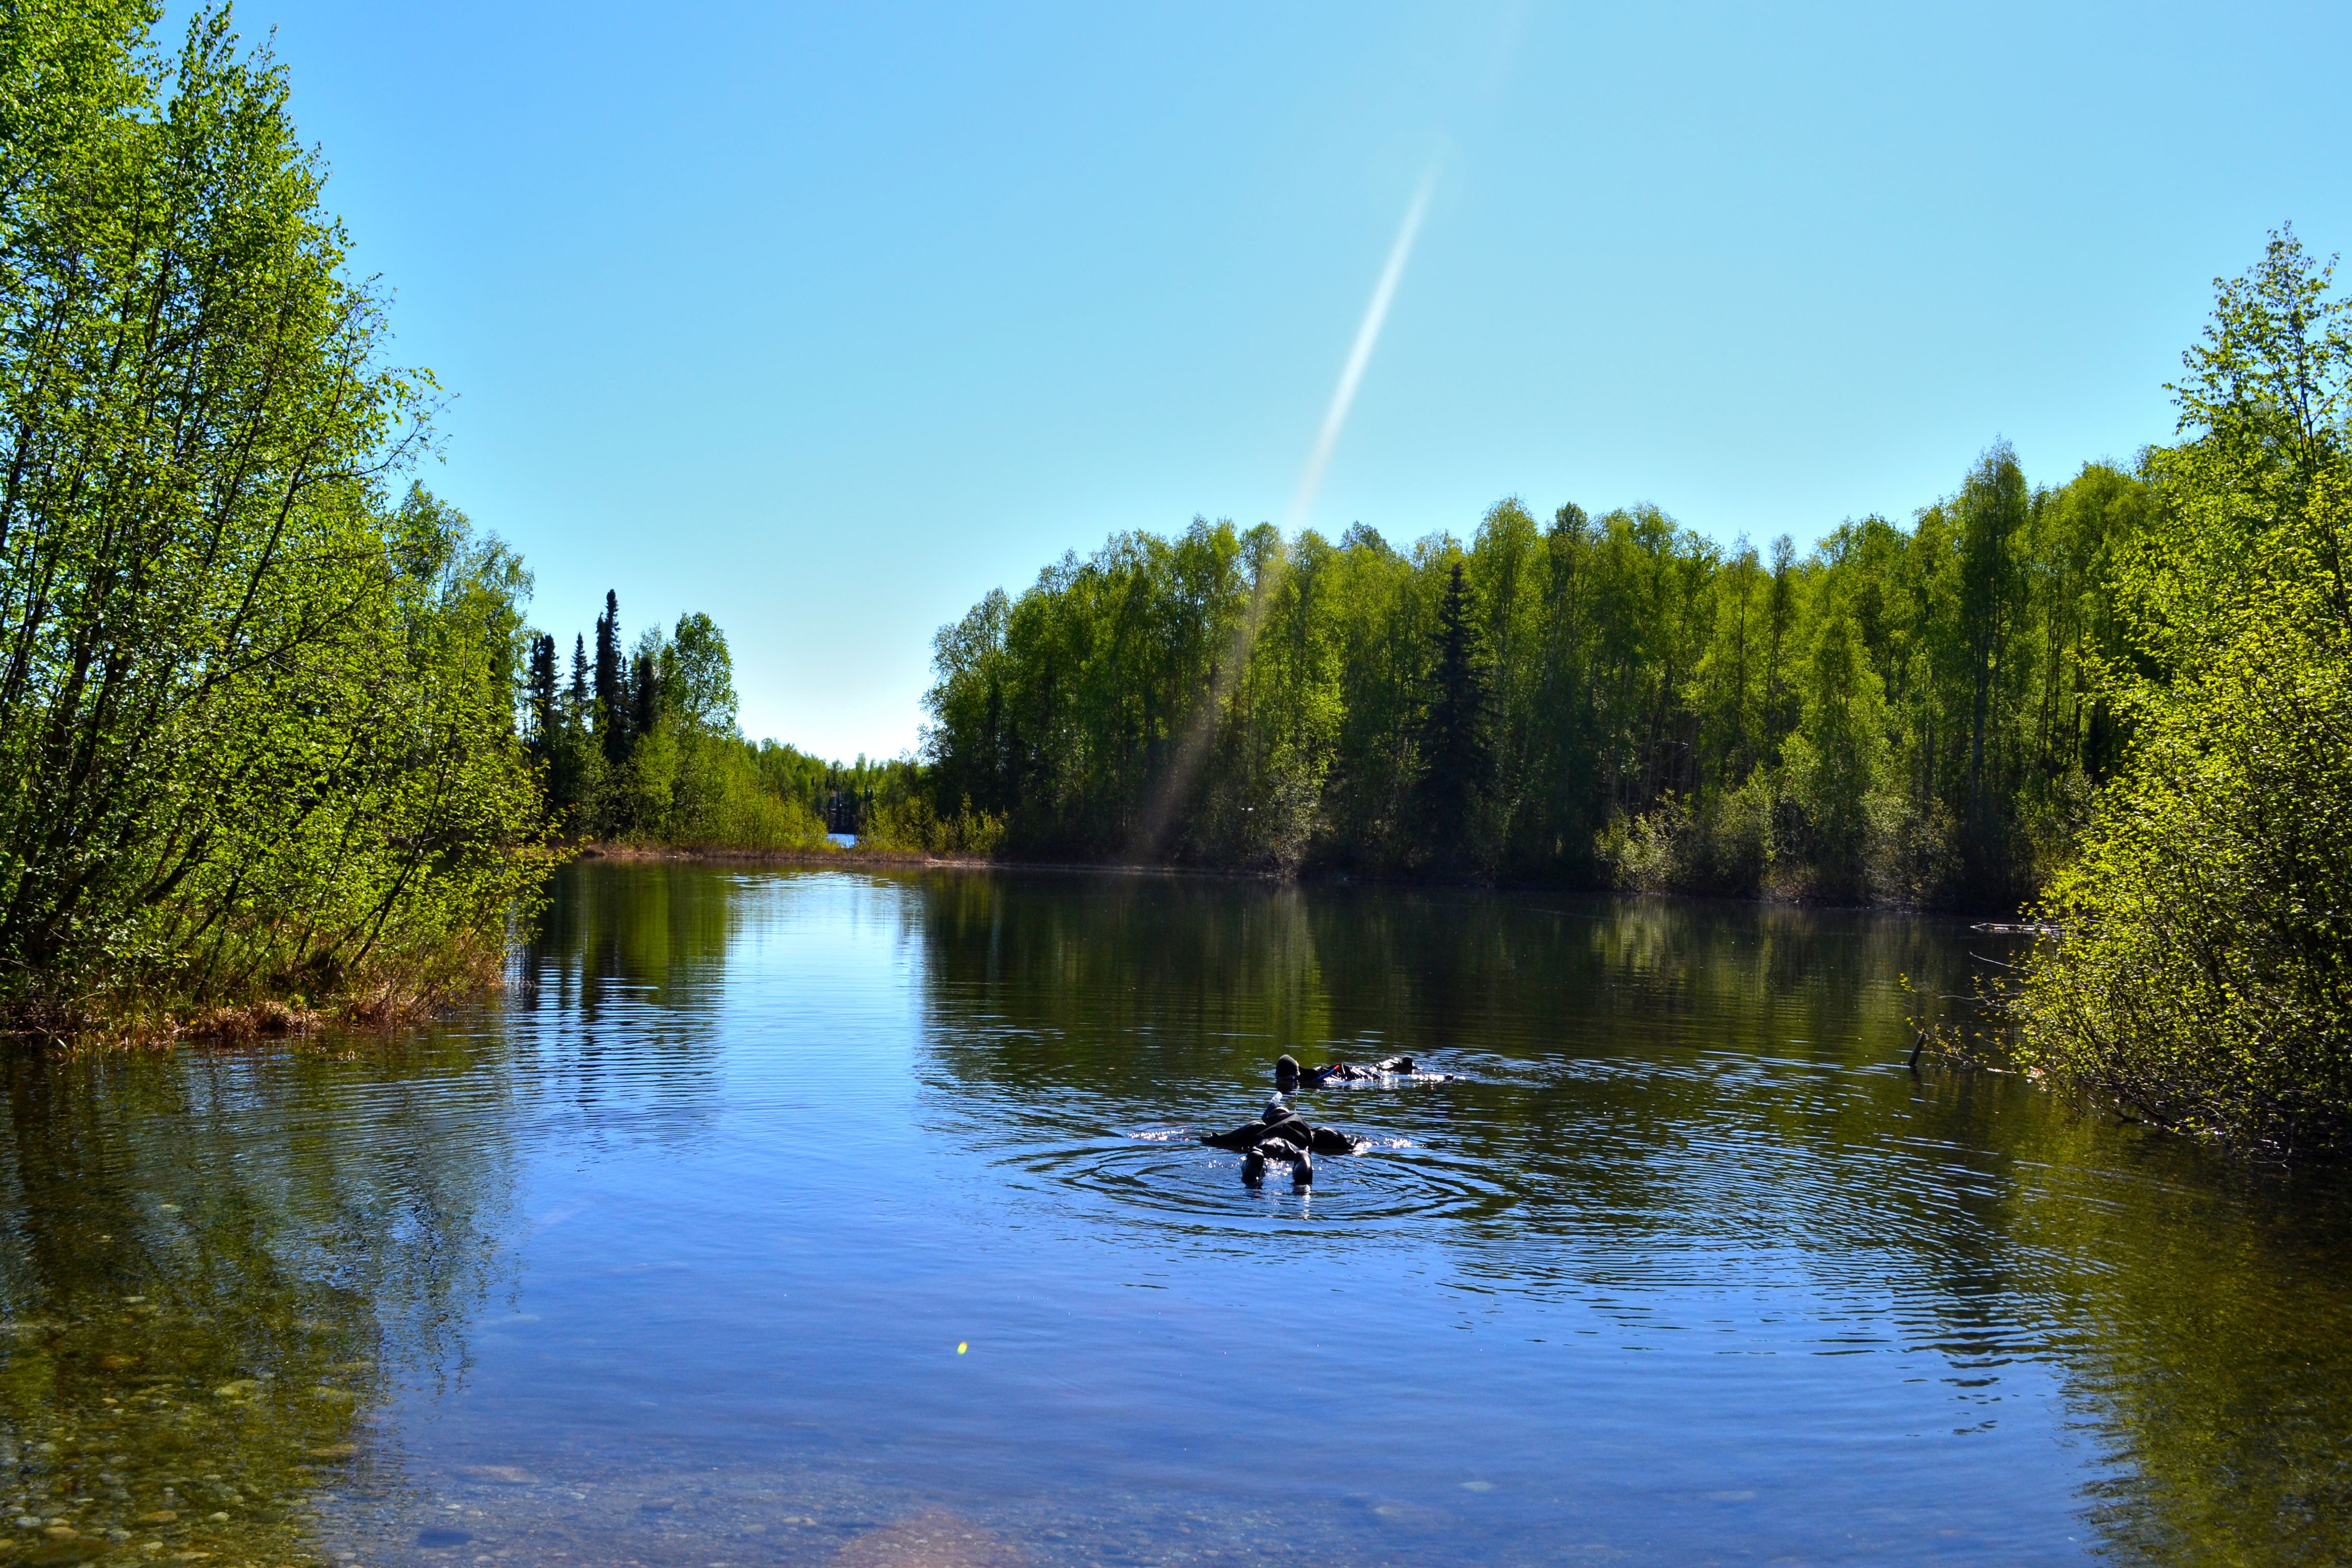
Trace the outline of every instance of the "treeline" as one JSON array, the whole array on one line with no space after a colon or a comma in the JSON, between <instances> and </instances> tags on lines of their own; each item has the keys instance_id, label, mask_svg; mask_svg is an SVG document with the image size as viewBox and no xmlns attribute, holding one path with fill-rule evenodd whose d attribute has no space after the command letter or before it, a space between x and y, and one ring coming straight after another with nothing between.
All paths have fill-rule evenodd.
<instances>
[{"instance_id":1,"label":"treeline","mask_svg":"<svg viewBox=\"0 0 2352 1568\"><path fill-rule=\"evenodd\" d=\"M724 634L706 614L687 613L670 628L650 627L630 647L624 642L617 593L610 590L592 634L576 634L567 664L552 634L531 634L521 700L521 731L542 784L541 812L551 831L572 840L719 851L787 851L825 847L829 833L856 836L870 847L921 849L941 837L930 817L922 771L912 760L829 762L772 740L750 742L739 731L731 657Z\"/></svg>"},{"instance_id":2,"label":"treeline","mask_svg":"<svg viewBox=\"0 0 2352 1568\"><path fill-rule=\"evenodd\" d=\"M1985 908L2011 907L2063 859L2097 786L2122 756L2124 731L2101 674L2119 656L2114 563L2146 526L2148 489L2137 475L2094 465L2061 487L2032 486L2007 447L1995 447L1952 494L1901 526L1876 517L1843 525L1811 552L1715 544L1646 506L1591 516L1571 503L1541 522L1515 498L1494 506L1467 542L1440 532L1402 550L1360 525L1336 540L1197 521L1179 538L1121 534L1087 561L1066 556L1016 599L994 593L937 638L929 753L941 817L1001 820L1007 847L1035 855L1590 883L1727 894L1768 892Z\"/></svg>"},{"instance_id":3,"label":"treeline","mask_svg":"<svg viewBox=\"0 0 2352 1568\"><path fill-rule=\"evenodd\" d=\"M163 1026L193 1011L256 999L388 1010L500 970L508 915L539 881L536 795L512 721L527 576L512 554L396 474L425 437L431 378L389 363L381 295L347 275L345 234L320 200L325 172L288 118L286 78L264 52L240 52L223 11L200 11L172 57L148 41L157 8L138 0L23 0L0 11L0 1014L13 1025Z\"/></svg>"},{"instance_id":4,"label":"treeline","mask_svg":"<svg viewBox=\"0 0 2352 1568\"><path fill-rule=\"evenodd\" d=\"M772 777L738 731L731 659L723 633L706 615L688 613L671 628L649 627L631 648L624 644L616 594L609 592L594 626L593 653L586 637L575 637L566 675L551 634L534 637L523 697L524 735L543 783L545 814L552 829L574 838L646 842L687 847L786 849L823 839L824 827L798 790L774 787L790 776L789 764Z\"/></svg>"}]
</instances>

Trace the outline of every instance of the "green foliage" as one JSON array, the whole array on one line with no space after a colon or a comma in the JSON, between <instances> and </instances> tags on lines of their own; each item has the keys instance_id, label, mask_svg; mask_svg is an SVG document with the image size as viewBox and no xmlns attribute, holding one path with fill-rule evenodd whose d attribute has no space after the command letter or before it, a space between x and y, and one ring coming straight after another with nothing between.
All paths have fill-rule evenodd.
<instances>
[{"instance_id":1,"label":"green foliage","mask_svg":"<svg viewBox=\"0 0 2352 1568\"><path fill-rule=\"evenodd\" d=\"M1874 518L1843 526L1806 561L1783 539L1765 557L1742 543L1727 552L1645 507L1593 518L1570 504L1543 527L1516 498L1491 508L1468 546L1440 533L1402 552L1362 527L1336 541L1197 521L1176 541L1122 534L1089 561L1066 557L1017 598L993 593L937 638L926 761L935 812L1000 822L1006 849L1028 855L1556 880L1685 890L2013 907L2066 852L2096 784L2122 752L2121 730L2101 673L2120 655L2114 603L2117 553L2147 518L2142 480L2095 465L2060 489L2033 491L2002 447L1906 531Z\"/></svg>"},{"instance_id":2,"label":"green foliage","mask_svg":"<svg viewBox=\"0 0 2352 1568\"><path fill-rule=\"evenodd\" d=\"M2175 688L2160 719L2149 723L2127 779L2101 805L2081 862L2060 876L2047 905L2065 933L2034 959L2019 1007L2027 1058L2063 1081L2126 1103L2158 1124L2218 1134L2288 1153L2343 1142L2352 1117L2352 644L2280 617L2243 626L2210 664Z\"/></svg>"},{"instance_id":3,"label":"green foliage","mask_svg":"<svg viewBox=\"0 0 2352 1568\"><path fill-rule=\"evenodd\" d=\"M1848 899L1866 892L1873 826L1872 796L1881 786L1888 742L1883 681L1871 666L1853 619L1834 601L1823 605L1812 630L1811 647L1801 674L1801 720L1784 743L1785 774L1816 890Z\"/></svg>"},{"instance_id":4,"label":"green foliage","mask_svg":"<svg viewBox=\"0 0 2352 1568\"><path fill-rule=\"evenodd\" d=\"M1433 621L1428 680L1418 735L1423 804L1441 860L1458 864L1467 854L1479 826L1482 801L1491 793L1492 750L1488 728L1488 686L1491 677L1484 633L1460 561L1452 563Z\"/></svg>"},{"instance_id":5,"label":"green foliage","mask_svg":"<svg viewBox=\"0 0 2352 1568\"><path fill-rule=\"evenodd\" d=\"M809 849L825 844L824 802L805 766L815 763L788 747L748 745L737 731L731 656L723 633L707 615L688 612L667 632L656 627L642 635L633 656L621 653L617 594L609 592L596 625L597 653L592 668L583 640L577 643L570 688L547 697L545 811L554 827L575 837L693 849L772 852ZM551 668L552 638L540 639Z\"/></svg>"},{"instance_id":6,"label":"green foliage","mask_svg":"<svg viewBox=\"0 0 2352 1568\"><path fill-rule=\"evenodd\" d=\"M940 778L913 760L829 762L772 740L747 743L737 728L731 658L723 632L704 614L688 613L670 630L643 634L633 656L620 656L618 595L609 592L596 628L602 663L592 667L583 637L575 644L574 675L567 690L552 680L553 638L524 639L536 673L525 695L528 712L545 705L546 814L558 829L575 837L638 847L730 853L803 853L830 850L829 832L856 835L864 849L916 854L986 855L1001 846L1003 822L942 791ZM985 631L973 632L971 658L985 658Z\"/></svg>"},{"instance_id":7,"label":"green foliage","mask_svg":"<svg viewBox=\"0 0 2352 1568\"><path fill-rule=\"evenodd\" d=\"M977 812L962 802L944 816L934 804L935 793L920 766L910 760L891 763L880 772L879 787L872 792L862 823L861 847L879 850L931 855L982 856L993 855L1003 844L1004 818Z\"/></svg>"},{"instance_id":8,"label":"green foliage","mask_svg":"<svg viewBox=\"0 0 2352 1568\"><path fill-rule=\"evenodd\" d=\"M2220 281L2215 319L2177 389L2186 442L2150 458L2159 504L2124 574L2133 658L2119 663L2112 684L2137 734L2129 766L2099 803L2079 862L2057 878L2047 905L2062 933L2036 952L2015 1005L2024 1057L2060 1082L2127 1103L2151 1121L2286 1152L2341 1145L2352 1125L2352 608L2343 572L2343 536L2352 502L2352 302L2329 298L2330 268L2313 265L2288 232L2243 279Z\"/></svg>"},{"instance_id":9,"label":"green foliage","mask_svg":"<svg viewBox=\"0 0 2352 1568\"><path fill-rule=\"evenodd\" d=\"M530 583L513 556L419 489L388 504L383 483L420 441L431 378L385 366L380 299L345 276L345 236L320 202L324 173L287 117L285 77L264 52L241 53L223 11L199 13L173 61L147 47L152 6L17 5L0 16L0 997L12 1010L104 1010L394 984L428 988L496 957L507 912L534 881L529 771L513 730L515 684L527 657L518 605Z\"/></svg>"}]
</instances>

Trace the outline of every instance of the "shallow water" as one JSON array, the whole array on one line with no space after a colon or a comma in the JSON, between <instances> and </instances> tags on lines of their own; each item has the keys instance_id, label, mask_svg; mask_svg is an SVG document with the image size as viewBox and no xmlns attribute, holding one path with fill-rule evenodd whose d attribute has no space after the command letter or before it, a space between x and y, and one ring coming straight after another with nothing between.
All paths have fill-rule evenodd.
<instances>
[{"instance_id":1,"label":"shallow water","mask_svg":"<svg viewBox=\"0 0 2352 1568\"><path fill-rule=\"evenodd\" d=\"M2070 1112L2013 1078L1906 1063L1907 1017L2011 949L1951 922L1785 910L1115 877L773 873L600 863L569 868L510 999L417 1036L76 1062L15 1061L0 1161L0 1562L724 1564L1744 1563L2338 1562L2352 1558L2352 1291L2345 1183L2232 1170L2195 1149ZM1281 1048L1317 1059L1410 1051L1456 1080L1312 1091L1301 1108L1366 1140L1300 1193L1191 1139L1255 1113Z\"/></svg>"}]
</instances>

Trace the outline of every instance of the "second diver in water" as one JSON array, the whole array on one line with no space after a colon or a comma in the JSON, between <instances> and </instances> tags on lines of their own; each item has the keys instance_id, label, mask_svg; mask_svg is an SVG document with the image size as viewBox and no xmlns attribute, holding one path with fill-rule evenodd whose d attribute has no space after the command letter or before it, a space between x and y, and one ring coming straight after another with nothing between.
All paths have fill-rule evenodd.
<instances>
[{"instance_id":1,"label":"second diver in water","mask_svg":"<svg viewBox=\"0 0 2352 1568\"><path fill-rule=\"evenodd\" d=\"M1274 1070L1277 1089L1286 1093L1301 1088L1314 1089L1328 1083L1370 1081L1407 1077L1442 1082L1445 1075L1422 1073L1412 1056L1395 1056L1368 1065L1338 1061L1306 1069L1291 1056L1285 1054L1277 1058Z\"/></svg>"}]
</instances>

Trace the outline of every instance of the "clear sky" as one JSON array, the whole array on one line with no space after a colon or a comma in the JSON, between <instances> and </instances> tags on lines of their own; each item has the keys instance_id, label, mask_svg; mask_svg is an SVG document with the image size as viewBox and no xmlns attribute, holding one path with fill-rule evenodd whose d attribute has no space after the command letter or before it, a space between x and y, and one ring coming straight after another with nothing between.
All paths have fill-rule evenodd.
<instances>
[{"instance_id":1,"label":"clear sky","mask_svg":"<svg viewBox=\"0 0 2352 1568\"><path fill-rule=\"evenodd\" d=\"M400 357L433 367L455 395L426 483L522 549L538 579L535 619L568 645L616 587L625 633L701 608L730 636L746 730L834 755L894 753L914 743L932 632L995 585L1016 591L1061 552L1202 516L1286 524L1379 284L1394 283L1304 522L1334 533L1359 519L1401 542L1441 528L1466 535L1496 498L1601 509L1646 500L1717 539L1816 538L1849 515L1908 517L2004 436L2039 482L2169 436L2167 381L2207 310L2212 276L2243 269L2283 219L2324 254L2351 244L2352 6L2216 4L1718 6L1449 0L1445 4L611 5L603 0L243 0L240 27L276 34L304 134L324 148L361 264L394 287ZM1394 268L1406 214L1427 187L1414 246Z\"/></svg>"}]
</instances>

